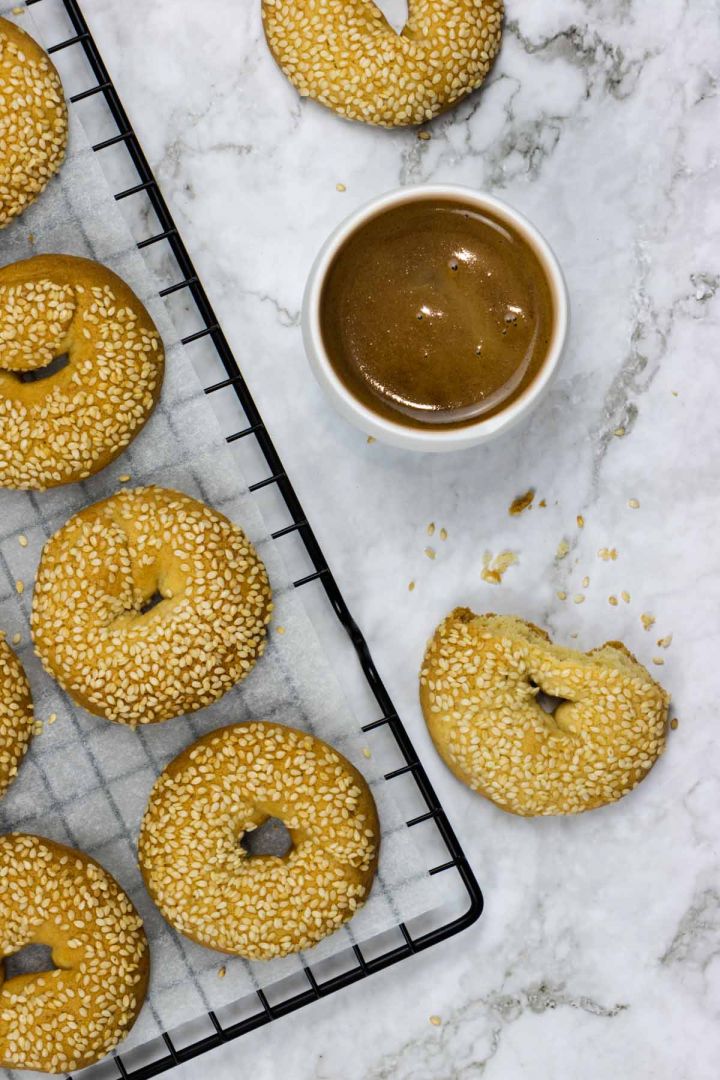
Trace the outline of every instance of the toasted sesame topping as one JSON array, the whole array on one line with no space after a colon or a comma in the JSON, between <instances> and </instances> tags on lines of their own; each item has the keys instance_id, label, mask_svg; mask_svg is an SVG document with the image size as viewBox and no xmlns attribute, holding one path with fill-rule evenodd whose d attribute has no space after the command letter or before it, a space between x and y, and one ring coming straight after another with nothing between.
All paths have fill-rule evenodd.
<instances>
[{"instance_id":1,"label":"toasted sesame topping","mask_svg":"<svg viewBox=\"0 0 720 1080\"><path fill-rule=\"evenodd\" d=\"M145 997L149 963L147 942L142 922L126 894L103 868L81 853L32 835L11 834L0 837L0 956L10 956L30 944L46 944L61 958L53 971L14 977L0 986L0 1067L68 1074L100 1060L123 1040L133 1025Z\"/></svg>"},{"instance_id":2,"label":"toasted sesame topping","mask_svg":"<svg viewBox=\"0 0 720 1080\"><path fill-rule=\"evenodd\" d=\"M524 815L574 813L617 800L642 779L663 750L669 697L624 647L611 642L586 654L552 644L542 630L511 616L477 616L467 609L457 609L440 625L428 647L420 675L421 701L425 718L437 748L452 770L467 784L508 811ZM536 699L540 691L563 701L550 716Z\"/></svg>"},{"instance_id":3,"label":"toasted sesame topping","mask_svg":"<svg viewBox=\"0 0 720 1080\"><path fill-rule=\"evenodd\" d=\"M254 959L267 959L309 948L351 918L368 896L378 862L379 828L372 795L360 773L333 748L305 733L274 723L253 722L220 729L200 739L168 766L155 784L142 825L139 844L140 865L153 898L170 925L208 947ZM270 816L284 821L293 845L286 856L250 855L242 843L244 834L262 825Z\"/></svg>"},{"instance_id":4,"label":"toasted sesame topping","mask_svg":"<svg viewBox=\"0 0 720 1080\"><path fill-rule=\"evenodd\" d=\"M61 83L57 72L48 56L32 38L10 21L0 18L0 228L4 227L36 199L59 168L64 158L67 141L67 112Z\"/></svg>"},{"instance_id":5,"label":"toasted sesame topping","mask_svg":"<svg viewBox=\"0 0 720 1080\"><path fill-rule=\"evenodd\" d=\"M0 269L0 487L41 490L86 478L116 458L148 420L161 389L165 359L159 336L143 305L119 277L98 263L68 256L39 256ZM68 355L68 365L39 381L22 381L19 375L44 368L60 355Z\"/></svg>"},{"instance_id":6,"label":"toasted sesame topping","mask_svg":"<svg viewBox=\"0 0 720 1080\"><path fill-rule=\"evenodd\" d=\"M6 642L0 636L0 798L18 771L19 765L26 751L33 733L34 721L32 701L28 682L21 664ZM2 1026L0 1019L0 1031Z\"/></svg>"},{"instance_id":7,"label":"toasted sesame topping","mask_svg":"<svg viewBox=\"0 0 720 1080\"><path fill-rule=\"evenodd\" d=\"M410 4L408 23L401 34L397 34L374 3L334 0L262 0L262 17L268 44L281 69L303 97L311 97L348 118L386 126L417 124L427 121L466 96L484 81L499 46L502 27L503 0L458 0L450 6L442 0Z\"/></svg>"},{"instance_id":8,"label":"toasted sesame topping","mask_svg":"<svg viewBox=\"0 0 720 1080\"><path fill-rule=\"evenodd\" d=\"M162 721L210 705L248 674L263 649L273 604L265 569L244 533L224 516L183 494L157 487L126 489L76 515L47 542L42 555L33 597L32 628L36 649L46 669L76 701L91 712L131 726ZM161 601L145 610L155 596Z\"/></svg>"}]
</instances>

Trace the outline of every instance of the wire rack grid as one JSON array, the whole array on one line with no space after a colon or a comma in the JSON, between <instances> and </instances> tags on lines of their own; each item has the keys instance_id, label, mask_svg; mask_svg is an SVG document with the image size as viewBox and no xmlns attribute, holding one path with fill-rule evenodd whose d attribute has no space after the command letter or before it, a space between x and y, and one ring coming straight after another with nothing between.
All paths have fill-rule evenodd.
<instances>
[{"instance_id":1,"label":"wire rack grid","mask_svg":"<svg viewBox=\"0 0 720 1080\"><path fill-rule=\"evenodd\" d=\"M399 921L399 942L368 956L358 943L352 946L351 963L340 972L324 978L311 962L302 964L305 987L275 1001L261 989L254 992L255 1006L234 1023L223 1023L214 1012L208 1013L210 1033L180 1046L168 1033L163 1034L160 1049L140 1065L130 1064L117 1054L107 1063L113 1071L102 1074L112 1080L146 1080L386 968L447 939L473 924L482 913L483 901L479 885L376 668L364 638L351 615L222 330L116 90L77 0L57 0L64 10L73 32L47 49L50 54L73 48L82 50L94 78L94 84L68 98L71 105L100 94L117 130L91 147L97 153L122 145L131 161L138 181L114 194L118 202L144 193L159 224L158 231L138 242L139 249L154 249L166 244L179 268L179 280L158 291L162 298L181 293L190 300L200 321L200 328L182 338L184 347L203 339L211 344L226 376L204 389L208 395L231 389L248 420L244 426L226 437L229 443L254 439L269 474L248 487L252 493L272 487L279 492L290 522L271 534L274 541L293 534L301 543L314 569L292 582L298 590L316 582L349 638L380 716L361 727L365 733L383 728L393 739L404 763L384 775L387 782L403 776L413 782L425 809L406 820L410 829L427 823L433 826L446 857L429 869L429 875L456 874L465 898L463 912L427 930ZM25 0L30 7L46 4L49 0Z\"/></svg>"}]
</instances>

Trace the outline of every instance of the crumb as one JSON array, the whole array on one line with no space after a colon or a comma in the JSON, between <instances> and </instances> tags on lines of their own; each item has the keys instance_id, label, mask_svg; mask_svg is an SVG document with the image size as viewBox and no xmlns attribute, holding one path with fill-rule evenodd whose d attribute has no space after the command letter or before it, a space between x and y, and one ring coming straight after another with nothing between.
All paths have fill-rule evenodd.
<instances>
[{"instance_id":1,"label":"crumb","mask_svg":"<svg viewBox=\"0 0 720 1080\"><path fill-rule=\"evenodd\" d=\"M670 722L670 727L672 730L676 730L678 728L679 724L679 720L676 718L672 718Z\"/></svg>"},{"instance_id":2,"label":"crumb","mask_svg":"<svg viewBox=\"0 0 720 1080\"><path fill-rule=\"evenodd\" d=\"M623 437L626 433L625 427L621 426L614 430L614 435L617 437Z\"/></svg>"},{"instance_id":3,"label":"crumb","mask_svg":"<svg viewBox=\"0 0 720 1080\"><path fill-rule=\"evenodd\" d=\"M547 507L547 503L546 499L542 499L538 504L539 508L545 508Z\"/></svg>"},{"instance_id":4,"label":"crumb","mask_svg":"<svg viewBox=\"0 0 720 1080\"><path fill-rule=\"evenodd\" d=\"M363 755L368 760L371 756L371 752L369 748L370 747L363 747L362 751Z\"/></svg>"},{"instance_id":5,"label":"crumb","mask_svg":"<svg viewBox=\"0 0 720 1080\"><path fill-rule=\"evenodd\" d=\"M620 595L622 599L625 603L629 603L631 599L630 595L627 591L623 590Z\"/></svg>"},{"instance_id":6,"label":"crumb","mask_svg":"<svg viewBox=\"0 0 720 1080\"><path fill-rule=\"evenodd\" d=\"M416 584L414 580L411 580L408 584L408 591L410 592L414 591Z\"/></svg>"},{"instance_id":7,"label":"crumb","mask_svg":"<svg viewBox=\"0 0 720 1080\"><path fill-rule=\"evenodd\" d=\"M559 600L564 601L567 599L567 593L564 591L559 591L555 594Z\"/></svg>"},{"instance_id":8,"label":"crumb","mask_svg":"<svg viewBox=\"0 0 720 1080\"><path fill-rule=\"evenodd\" d=\"M435 530L435 523L431 521L427 526L426 532L429 537L433 537Z\"/></svg>"},{"instance_id":9,"label":"crumb","mask_svg":"<svg viewBox=\"0 0 720 1080\"><path fill-rule=\"evenodd\" d=\"M660 666L664 665L665 661L662 657L653 657L651 662L655 665Z\"/></svg>"},{"instance_id":10,"label":"crumb","mask_svg":"<svg viewBox=\"0 0 720 1080\"><path fill-rule=\"evenodd\" d=\"M508 513L513 516L517 516L530 507L535 497L535 489L528 489L525 493L514 498L508 509Z\"/></svg>"},{"instance_id":11,"label":"crumb","mask_svg":"<svg viewBox=\"0 0 720 1080\"><path fill-rule=\"evenodd\" d=\"M53 712L48 716L47 721L48 725L51 725L55 723L57 719L57 714Z\"/></svg>"},{"instance_id":12,"label":"crumb","mask_svg":"<svg viewBox=\"0 0 720 1080\"><path fill-rule=\"evenodd\" d=\"M583 594L576 594L573 598L573 602L576 604L580 604L584 602L586 598Z\"/></svg>"},{"instance_id":13,"label":"crumb","mask_svg":"<svg viewBox=\"0 0 720 1080\"><path fill-rule=\"evenodd\" d=\"M27 547L28 543L28 539L26 535L20 534L18 537L18 541L21 547Z\"/></svg>"},{"instance_id":14,"label":"crumb","mask_svg":"<svg viewBox=\"0 0 720 1080\"><path fill-rule=\"evenodd\" d=\"M613 548L602 548L598 550L598 557L605 561L614 561L617 559L618 555L617 549Z\"/></svg>"},{"instance_id":15,"label":"crumb","mask_svg":"<svg viewBox=\"0 0 720 1080\"><path fill-rule=\"evenodd\" d=\"M281 625L277 625L279 626L276 626L276 632L282 636L285 632L285 627Z\"/></svg>"},{"instance_id":16,"label":"crumb","mask_svg":"<svg viewBox=\"0 0 720 1080\"><path fill-rule=\"evenodd\" d=\"M583 588L587 588L590 584L590 580L588 576L585 576L582 580L582 586Z\"/></svg>"},{"instance_id":17,"label":"crumb","mask_svg":"<svg viewBox=\"0 0 720 1080\"><path fill-rule=\"evenodd\" d=\"M674 390L671 392L674 397L678 397L678 392Z\"/></svg>"},{"instance_id":18,"label":"crumb","mask_svg":"<svg viewBox=\"0 0 720 1080\"><path fill-rule=\"evenodd\" d=\"M437 1015L433 1015L429 1017L429 1022L434 1026L440 1026L442 1022L441 1017Z\"/></svg>"},{"instance_id":19,"label":"crumb","mask_svg":"<svg viewBox=\"0 0 720 1080\"><path fill-rule=\"evenodd\" d=\"M345 192L347 189L346 184L340 182L336 184L336 190L341 193Z\"/></svg>"},{"instance_id":20,"label":"crumb","mask_svg":"<svg viewBox=\"0 0 720 1080\"><path fill-rule=\"evenodd\" d=\"M556 553L556 559L562 559L566 557L570 549L569 543L563 539L558 545Z\"/></svg>"},{"instance_id":21,"label":"crumb","mask_svg":"<svg viewBox=\"0 0 720 1080\"><path fill-rule=\"evenodd\" d=\"M12 9L12 14L19 16L23 14L25 10L22 6L17 6Z\"/></svg>"},{"instance_id":22,"label":"crumb","mask_svg":"<svg viewBox=\"0 0 720 1080\"><path fill-rule=\"evenodd\" d=\"M42 721L36 720L33 725L33 735L38 736L42 734L44 726Z\"/></svg>"},{"instance_id":23,"label":"crumb","mask_svg":"<svg viewBox=\"0 0 720 1080\"><path fill-rule=\"evenodd\" d=\"M131 477L129 474L123 474L118 477L119 482L124 483L126 483L130 481Z\"/></svg>"},{"instance_id":24,"label":"crumb","mask_svg":"<svg viewBox=\"0 0 720 1080\"><path fill-rule=\"evenodd\" d=\"M585 524L585 520L583 516L581 515L577 515L576 520L578 528L584 528Z\"/></svg>"},{"instance_id":25,"label":"crumb","mask_svg":"<svg viewBox=\"0 0 720 1080\"><path fill-rule=\"evenodd\" d=\"M628 499L628 507L632 509L638 509L640 506L639 500L635 498Z\"/></svg>"},{"instance_id":26,"label":"crumb","mask_svg":"<svg viewBox=\"0 0 720 1080\"><path fill-rule=\"evenodd\" d=\"M427 141L431 140L431 132L424 130L418 132L417 138L422 141Z\"/></svg>"},{"instance_id":27,"label":"crumb","mask_svg":"<svg viewBox=\"0 0 720 1080\"><path fill-rule=\"evenodd\" d=\"M609 604L613 606L617 606L618 604L618 600L616 596L614 595L609 595L608 600Z\"/></svg>"},{"instance_id":28,"label":"crumb","mask_svg":"<svg viewBox=\"0 0 720 1080\"><path fill-rule=\"evenodd\" d=\"M23 581L18 579L16 582L16 590L18 594L22 594L24 592L25 586Z\"/></svg>"},{"instance_id":29,"label":"crumb","mask_svg":"<svg viewBox=\"0 0 720 1080\"><path fill-rule=\"evenodd\" d=\"M224 978L226 975L227 971L226 966L222 965L218 970L217 974L219 978Z\"/></svg>"},{"instance_id":30,"label":"crumb","mask_svg":"<svg viewBox=\"0 0 720 1080\"><path fill-rule=\"evenodd\" d=\"M673 636L674 635L670 634L657 640L657 645L663 649L667 649L672 642Z\"/></svg>"},{"instance_id":31,"label":"crumb","mask_svg":"<svg viewBox=\"0 0 720 1080\"><path fill-rule=\"evenodd\" d=\"M13 635L12 640L12 644L17 646L20 642L22 637L21 633L18 632Z\"/></svg>"},{"instance_id":32,"label":"crumb","mask_svg":"<svg viewBox=\"0 0 720 1080\"><path fill-rule=\"evenodd\" d=\"M644 613L640 616L643 627L646 631L649 631L656 621L655 617L648 613Z\"/></svg>"},{"instance_id":33,"label":"crumb","mask_svg":"<svg viewBox=\"0 0 720 1080\"><path fill-rule=\"evenodd\" d=\"M514 552L506 550L493 557L489 551L486 551L483 557L483 568L481 574L482 579L487 582L493 584L501 584L503 575L509 567L517 563L518 559Z\"/></svg>"},{"instance_id":34,"label":"crumb","mask_svg":"<svg viewBox=\"0 0 720 1080\"><path fill-rule=\"evenodd\" d=\"M440 538L443 542L447 540L448 536L447 530L443 527L440 531Z\"/></svg>"},{"instance_id":35,"label":"crumb","mask_svg":"<svg viewBox=\"0 0 720 1080\"><path fill-rule=\"evenodd\" d=\"M376 442L376 438L370 435L369 435L366 440L368 445L370 445Z\"/></svg>"},{"instance_id":36,"label":"crumb","mask_svg":"<svg viewBox=\"0 0 720 1080\"><path fill-rule=\"evenodd\" d=\"M424 551L425 554L429 559L434 560L436 557L436 552L434 548L430 547L426 547Z\"/></svg>"}]
</instances>

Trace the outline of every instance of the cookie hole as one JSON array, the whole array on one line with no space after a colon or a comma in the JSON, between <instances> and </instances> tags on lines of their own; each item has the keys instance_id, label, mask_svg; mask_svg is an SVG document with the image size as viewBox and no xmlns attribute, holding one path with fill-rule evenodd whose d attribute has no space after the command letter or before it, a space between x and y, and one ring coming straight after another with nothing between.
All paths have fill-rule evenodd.
<instances>
[{"instance_id":1,"label":"cookie hole","mask_svg":"<svg viewBox=\"0 0 720 1080\"><path fill-rule=\"evenodd\" d=\"M381 10L391 27L400 35L408 21L408 5L407 0L377 0L376 6Z\"/></svg>"},{"instance_id":2,"label":"cookie hole","mask_svg":"<svg viewBox=\"0 0 720 1080\"><path fill-rule=\"evenodd\" d=\"M293 846L292 836L282 820L270 817L254 830L244 833L240 841L241 845L250 857L265 856L274 856L282 858L288 855Z\"/></svg>"},{"instance_id":3,"label":"cookie hole","mask_svg":"<svg viewBox=\"0 0 720 1080\"><path fill-rule=\"evenodd\" d=\"M536 702L548 715L554 715L559 706L568 702L568 699L552 695L545 692L534 680L530 679L530 686L537 690L535 697Z\"/></svg>"},{"instance_id":4,"label":"cookie hole","mask_svg":"<svg viewBox=\"0 0 720 1080\"><path fill-rule=\"evenodd\" d=\"M55 375L66 368L69 363L69 355L65 353L54 358L50 363L43 367L27 371L15 372L16 378L22 383L32 383L42 381Z\"/></svg>"},{"instance_id":5,"label":"cookie hole","mask_svg":"<svg viewBox=\"0 0 720 1080\"><path fill-rule=\"evenodd\" d=\"M144 614L156 607L160 603L162 602L164 598L160 592L156 591L143 603L140 609L140 614Z\"/></svg>"},{"instance_id":6,"label":"cookie hole","mask_svg":"<svg viewBox=\"0 0 720 1080\"><path fill-rule=\"evenodd\" d=\"M40 944L30 944L4 960L5 979L9 980L18 976L32 974L40 974L55 971L58 967L53 963L51 947Z\"/></svg>"}]
</instances>

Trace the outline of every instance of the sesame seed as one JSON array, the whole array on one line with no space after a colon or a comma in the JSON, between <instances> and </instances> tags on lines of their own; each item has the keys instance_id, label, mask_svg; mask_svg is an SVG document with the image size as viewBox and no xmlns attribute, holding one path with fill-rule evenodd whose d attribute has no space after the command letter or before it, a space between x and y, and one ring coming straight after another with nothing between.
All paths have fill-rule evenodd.
<instances>
[{"instance_id":1,"label":"sesame seed","mask_svg":"<svg viewBox=\"0 0 720 1080\"><path fill-rule=\"evenodd\" d=\"M576 594L573 598L573 602L576 604L581 604L585 602L586 597L582 594Z\"/></svg>"},{"instance_id":2,"label":"sesame seed","mask_svg":"<svg viewBox=\"0 0 720 1080\"><path fill-rule=\"evenodd\" d=\"M618 604L618 600L616 596L614 595L609 595L608 600L609 604L613 606L617 606Z\"/></svg>"},{"instance_id":3,"label":"sesame seed","mask_svg":"<svg viewBox=\"0 0 720 1080\"><path fill-rule=\"evenodd\" d=\"M563 591L559 591L555 594L559 600L564 601L567 599L567 592Z\"/></svg>"},{"instance_id":4,"label":"sesame seed","mask_svg":"<svg viewBox=\"0 0 720 1080\"><path fill-rule=\"evenodd\" d=\"M411 580L408 584L408 591L411 592L415 590L416 584L414 580Z\"/></svg>"},{"instance_id":5,"label":"sesame seed","mask_svg":"<svg viewBox=\"0 0 720 1080\"><path fill-rule=\"evenodd\" d=\"M655 617L648 613L642 613L640 617L643 627L645 631L649 631L656 621Z\"/></svg>"},{"instance_id":6,"label":"sesame seed","mask_svg":"<svg viewBox=\"0 0 720 1080\"><path fill-rule=\"evenodd\" d=\"M430 547L426 547L424 551L425 554L429 559L434 560L436 557L436 552L434 548Z\"/></svg>"},{"instance_id":7,"label":"sesame seed","mask_svg":"<svg viewBox=\"0 0 720 1080\"><path fill-rule=\"evenodd\" d=\"M341 183L337 183L336 186L336 190L341 193L345 192L347 189L345 184Z\"/></svg>"},{"instance_id":8,"label":"sesame seed","mask_svg":"<svg viewBox=\"0 0 720 1080\"><path fill-rule=\"evenodd\" d=\"M27 547L28 543L28 539L26 535L20 534L18 537L18 542L21 547Z\"/></svg>"},{"instance_id":9,"label":"sesame seed","mask_svg":"<svg viewBox=\"0 0 720 1080\"><path fill-rule=\"evenodd\" d=\"M581 515L577 515L576 520L576 521L578 528L584 528L585 524L585 520L583 516Z\"/></svg>"},{"instance_id":10,"label":"sesame seed","mask_svg":"<svg viewBox=\"0 0 720 1080\"><path fill-rule=\"evenodd\" d=\"M433 536L435 532L435 522L430 522L426 528L426 532L429 537Z\"/></svg>"},{"instance_id":11,"label":"sesame seed","mask_svg":"<svg viewBox=\"0 0 720 1080\"><path fill-rule=\"evenodd\" d=\"M569 543L563 539L558 545L556 552L556 558L560 560L566 557L569 552L570 548Z\"/></svg>"},{"instance_id":12,"label":"sesame seed","mask_svg":"<svg viewBox=\"0 0 720 1080\"><path fill-rule=\"evenodd\" d=\"M441 1017L437 1015L433 1015L429 1017L429 1022L434 1026L440 1026L442 1022Z\"/></svg>"},{"instance_id":13,"label":"sesame seed","mask_svg":"<svg viewBox=\"0 0 720 1080\"><path fill-rule=\"evenodd\" d=\"M636 509L640 507L640 503L638 499L634 498L628 499L628 507L632 509Z\"/></svg>"},{"instance_id":14,"label":"sesame seed","mask_svg":"<svg viewBox=\"0 0 720 1080\"><path fill-rule=\"evenodd\" d=\"M376 438L370 435L369 435L366 440L368 445L370 445L376 442Z\"/></svg>"},{"instance_id":15,"label":"sesame seed","mask_svg":"<svg viewBox=\"0 0 720 1080\"><path fill-rule=\"evenodd\" d=\"M285 632L285 627L279 624L276 628L276 632L282 636Z\"/></svg>"},{"instance_id":16,"label":"sesame seed","mask_svg":"<svg viewBox=\"0 0 720 1080\"><path fill-rule=\"evenodd\" d=\"M16 591L18 594L22 594L24 592L25 586L24 582L20 579L17 579L15 585Z\"/></svg>"},{"instance_id":17,"label":"sesame seed","mask_svg":"<svg viewBox=\"0 0 720 1080\"><path fill-rule=\"evenodd\" d=\"M626 433L626 429L621 426L614 430L614 435L617 437L623 437Z\"/></svg>"},{"instance_id":18,"label":"sesame seed","mask_svg":"<svg viewBox=\"0 0 720 1080\"><path fill-rule=\"evenodd\" d=\"M620 595L622 599L625 603L629 603L631 599L630 595L627 591L623 590Z\"/></svg>"},{"instance_id":19,"label":"sesame seed","mask_svg":"<svg viewBox=\"0 0 720 1080\"><path fill-rule=\"evenodd\" d=\"M670 722L670 726L672 730L676 730L679 726L679 722L678 718L673 717Z\"/></svg>"}]
</instances>

